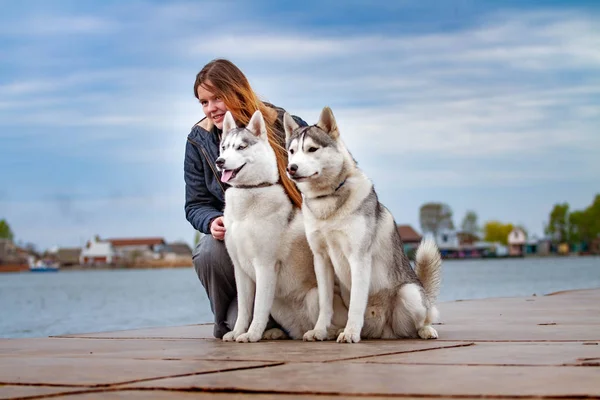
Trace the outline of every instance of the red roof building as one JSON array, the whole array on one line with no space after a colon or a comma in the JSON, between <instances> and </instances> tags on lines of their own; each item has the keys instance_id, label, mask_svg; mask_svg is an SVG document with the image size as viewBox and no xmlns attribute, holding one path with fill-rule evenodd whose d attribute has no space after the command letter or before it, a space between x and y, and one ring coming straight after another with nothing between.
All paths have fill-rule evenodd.
<instances>
[{"instance_id":1,"label":"red roof building","mask_svg":"<svg viewBox=\"0 0 600 400\"><path fill-rule=\"evenodd\" d=\"M402 240L406 244L418 244L422 241L422 236L415 230L413 229L411 225L397 225L397 228Z\"/></svg>"},{"instance_id":2,"label":"red roof building","mask_svg":"<svg viewBox=\"0 0 600 400\"><path fill-rule=\"evenodd\" d=\"M146 238L114 238L102 240L106 242L110 242L113 247L138 246L146 246L151 247L161 245L165 245L166 243L164 239L160 237L150 237Z\"/></svg>"}]
</instances>

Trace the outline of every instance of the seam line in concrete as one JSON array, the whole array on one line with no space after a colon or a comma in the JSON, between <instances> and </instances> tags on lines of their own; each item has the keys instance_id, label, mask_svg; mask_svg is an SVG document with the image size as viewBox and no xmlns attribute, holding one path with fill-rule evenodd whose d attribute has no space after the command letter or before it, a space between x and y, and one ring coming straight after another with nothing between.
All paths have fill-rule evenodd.
<instances>
[{"instance_id":1,"label":"seam line in concrete","mask_svg":"<svg viewBox=\"0 0 600 400\"><path fill-rule=\"evenodd\" d=\"M286 363L282 362L277 363L271 362L272 364L251 366L226 368L215 370L201 372L197 372L164 376L145 378L121 382L97 384L71 384L39 383L27 383L21 382L17 383L13 382L0 382L0 385L27 386L43 386L60 387L83 388L101 388L116 387L118 386L150 381L169 379L176 378L199 375L207 375L215 373L246 370L253 369L265 368L283 365Z\"/></svg>"},{"instance_id":2,"label":"seam line in concrete","mask_svg":"<svg viewBox=\"0 0 600 400\"><path fill-rule=\"evenodd\" d=\"M390 365L418 365L441 366L471 367L542 367L550 367L554 368L559 367L592 367L599 366L596 364L576 364L572 363L552 364L513 364L509 363L493 364L471 363L448 363L406 362L388 362L366 361L365 364Z\"/></svg>"},{"instance_id":3,"label":"seam line in concrete","mask_svg":"<svg viewBox=\"0 0 600 400\"><path fill-rule=\"evenodd\" d=\"M330 396L337 396L341 398L346 398L350 397L355 398L371 397L392 398L421 398L425 399L430 398L475 399L479 398L494 399L595 399L599 399L600 397L589 395L501 395L487 394L483 395L463 394L438 394L406 393L401 394L381 393L342 393L338 392L306 391L270 390L258 389L250 389L226 387L216 388L200 388L196 387L178 388L150 387L144 387L140 388L125 388L121 390L133 391L137 390L150 391L185 392L208 393L224 393L239 394L262 395L268 394L279 395L291 395ZM111 387L110 391L115 391L119 389Z\"/></svg>"},{"instance_id":4,"label":"seam line in concrete","mask_svg":"<svg viewBox=\"0 0 600 400\"><path fill-rule=\"evenodd\" d=\"M279 366L286 364L284 361L279 363L273 363L265 365L252 366L229 368L204 372L180 374L171 376L167 376L155 378L147 378L125 382L113 384L106 384L94 386L91 387L118 387L118 386L144 382L156 381L175 378L200 375L208 375L217 373L237 371L256 369L267 368Z\"/></svg>"},{"instance_id":5,"label":"seam line in concrete","mask_svg":"<svg viewBox=\"0 0 600 400\"><path fill-rule=\"evenodd\" d=\"M600 339L575 339L571 340L567 339L562 340L548 339L538 339L534 340L516 339L513 340L509 339L496 340L476 339L437 339L437 341L442 342L472 342L476 343L480 342L485 343L577 343L588 344L596 342L600 342Z\"/></svg>"},{"instance_id":6,"label":"seam line in concrete","mask_svg":"<svg viewBox=\"0 0 600 400\"><path fill-rule=\"evenodd\" d=\"M423 349L415 349L415 350L391 352L385 353L368 355L352 357L325 361L322 361L322 363L329 363L369 358L384 356L393 355L403 354L407 354L419 352L423 352L436 350L456 348L472 346L476 344L471 342L469 343L459 344L455 345L435 347Z\"/></svg>"}]
</instances>

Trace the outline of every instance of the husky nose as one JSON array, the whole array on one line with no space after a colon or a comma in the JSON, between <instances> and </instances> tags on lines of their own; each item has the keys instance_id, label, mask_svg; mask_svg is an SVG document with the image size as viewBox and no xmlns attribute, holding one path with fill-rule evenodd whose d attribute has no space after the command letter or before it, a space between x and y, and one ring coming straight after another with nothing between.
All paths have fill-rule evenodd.
<instances>
[{"instance_id":1,"label":"husky nose","mask_svg":"<svg viewBox=\"0 0 600 400\"><path fill-rule=\"evenodd\" d=\"M221 169L222 169L225 163L225 159L220 157L216 160L216 166Z\"/></svg>"},{"instance_id":2,"label":"husky nose","mask_svg":"<svg viewBox=\"0 0 600 400\"><path fill-rule=\"evenodd\" d=\"M298 170L298 166L296 164L292 164L288 166L287 170L290 175L294 175L297 171Z\"/></svg>"}]
</instances>

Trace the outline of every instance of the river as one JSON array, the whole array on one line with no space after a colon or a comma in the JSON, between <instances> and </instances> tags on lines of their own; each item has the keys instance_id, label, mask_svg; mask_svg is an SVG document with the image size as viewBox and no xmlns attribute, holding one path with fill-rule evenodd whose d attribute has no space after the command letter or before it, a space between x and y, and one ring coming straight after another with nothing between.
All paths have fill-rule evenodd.
<instances>
[{"instance_id":1,"label":"river","mask_svg":"<svg viewBox=\"0 0 600 400\"><path fill-rule=\"evenodd\" d=\"M0 273L0 337L8 338L21 337L39 337L65 334L98 332L148 327L173 326L206 322L212 322L212 316L206 295L193 270L189 267L172 269L63 271L56 273ZM442 287L439 301L480 298L540 295L562 290L600 287L600 257L539 258L482 260L449 260L444 262Z\"/></svg>"}]
</instances>

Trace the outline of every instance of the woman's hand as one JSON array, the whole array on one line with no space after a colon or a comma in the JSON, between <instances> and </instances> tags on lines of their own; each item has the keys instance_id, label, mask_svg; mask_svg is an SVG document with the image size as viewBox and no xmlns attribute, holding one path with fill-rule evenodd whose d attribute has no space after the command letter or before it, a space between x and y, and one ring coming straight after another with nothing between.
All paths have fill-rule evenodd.
<instances>
[{"instance_id":1,"label":"woman's hand","mask_svg":"<svg viewBox=\"0 0 600 400\"><path fill-rule=\"evenodd\" d=\"M215 218L211 223L210 228L211 234L215 239L220 240L224 240L225 233L224 220L223 216L222 216Z\"/></svg>"}]
</instances>

